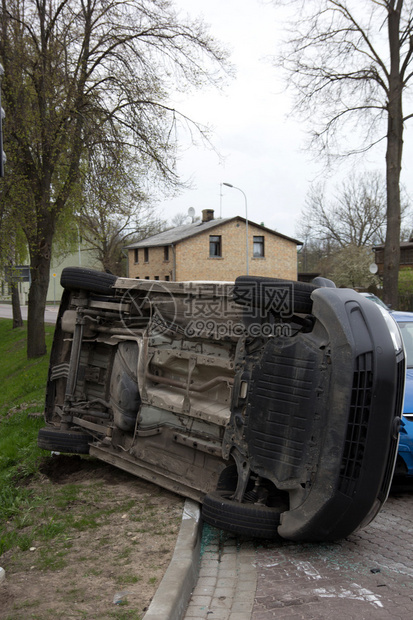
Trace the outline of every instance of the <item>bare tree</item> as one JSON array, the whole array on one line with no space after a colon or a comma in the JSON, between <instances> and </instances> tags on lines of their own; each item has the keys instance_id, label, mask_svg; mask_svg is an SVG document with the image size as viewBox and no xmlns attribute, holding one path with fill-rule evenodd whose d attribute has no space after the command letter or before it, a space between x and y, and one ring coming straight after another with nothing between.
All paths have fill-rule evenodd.
<instances>
[{"instance_id":1,"label":"bare tree","mask_svg":"<svg viewBox=\"0 0 413 620\"><path fill-rule=\"evenodd\" d=\"M200 216L191 217L188 213L180 212L174 215L171 219L172 228L173 227L177 227L194 222L198 221L200 220Z\"/></svg>"},{"instance_id":2,"label":"bare tree","mask_svg":"<svg viewBox=\"0 0 413 620\"><path fill-rule=\"evenodd\" d=\"M287 48L277 61L287 70L290 83L296 88L296 108L313 123L316 118L320 123L312 131L313 143L320 153L329 157L340 154L360 153L384 139L386 146L386 195L387 203L384 269L384 294L386 302L397 306L397 285L400 255L400 179L402 159L404 124L413 114L403 111L404 95L412 82L413 28L413 2L409 0L314 0L310 2L299 0L289 0L288 4L296 7L291 34ZM273 0L275 4L285 4L285 0Z\"/></svg>"},{"instance_id":3,"label":"bare tree","mask_svg":"<svg viewBox=\"0 0 413 620\"><path fill-rule=\"evenodd\" d=\"M81 184L80 200L75 204L76 210L75 219L82 238L105 270L117 275L126 275L125 266L126 262L123 250L125 245L161 231L167 227L167 223L159 217L154 206L142 186L145 178L145 172L139 160L128 151L124 152L123 148L117 149L113 146L108 150L105 144L92 152L85 163Z\"/></svg>"},{"instance_id":4,"label":"bare tree","mask_svg":"<svg viewBox=\"0 0 413 620\"><path fill-rule=\"evenodd\" d=\"M379 278L375 275L371 273L369 268L373 261L373 253L370 247L351 244L341 248L331 257L329 268L329 276L335 282L336 286L354 288L367 288L371 286L377 286L379 283Z\"/></svg>"},{"instance_id":5,"label":"bare tree","mask_svg":"<svg viewBox=\"0 0 413 620\"><path fill-rule=\"evenodd\" d=\"M125 277L126 273L126 256L123 251L127 244L135 242L164 230L167 222L160 220L147 205L142 205L131 214L110 214L104 207L92 212L84 210L77 219L81 232L81 239L85 242L88 249L96 258L106 272Z\"/></svg>"},{"instance_id":6,"label":"bare tree","mask_svg":"<svg viewBox=\"0 0 413 620\"><path fill-rule=\"evenodd\" d=\"M351 256L352 270L353 274L364 273L368 255L370 265L373 259L370 251L373 245L383 243L386 231L386 196L385 185L380 173L366 173L353 176L337 185L332 192L326 192L322 184L311 187L300 219L301 224L298 228L298 236L304 239L304 245L299 257L300 261L299 268L305 271L320 271L324 275L334 279L338 276L342 285L346 259ZM402 222L412 216L407 199L403 193L402 202ZM401 233L401 240L409 238L410 228L406 226ZM365 277L362 285L360 278L357 286L367 286L368 278ZM356 261L360 260L360 270L355 267ZM346 278L350 282L355 278Z\"/></svg>"},{"instance_id":7,"label":"bare tree","mask_svg":"<svg viewBox=\"0 0 413 620\"><path fill-rule=\"evenodd\" d=\"M8 182L18 189L19 198L14 202L13 216L25 232L30 253L31 275L28 314L28 357L36 357L45 353L44 314L49 278L53 238L59 219L71 203L74 192L78 189L80 168L88 153L100 144L121 145L137 154L148 173L170 185L179 182L174 168L176 149L174 128L179 119L187 120L168 104L167 91L199 86L207 82L216 84L226 61L226 56L199 21L191 22L181 20L168 0L2 0L0 12L0 60L5 68L2 82L3 104L7 111L5 134Z\"/></svg>"},{"instance_id":8,"label":"bare tree","mask_svg":"<svg viewBox=\"0 0 413 620\"><path fill-rule=\"evenodd\" d=\"M316 185L311 188L306 200L306 206L303 211L301 218L305 224L307 235L314 239L325 241L342 248L351 245L359 247L379 243L383 243L386 229L386 196L385 185L380 174L376 173L366 173L353 176L336 186L333 198L328 198L323 185Z\"/></svg>"}]
</instances>

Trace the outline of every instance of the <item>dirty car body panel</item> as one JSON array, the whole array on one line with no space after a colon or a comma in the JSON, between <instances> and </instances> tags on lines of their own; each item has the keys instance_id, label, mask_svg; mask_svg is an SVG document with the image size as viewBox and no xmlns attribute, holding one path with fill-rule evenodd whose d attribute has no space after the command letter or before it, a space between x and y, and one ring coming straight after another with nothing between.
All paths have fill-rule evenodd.
<instances>
[{"instance_id":1,"label":"dirty car body panel","mask_svg":"<svg viewBox=\"0 0 413 620\"><path fill-rule=\"evenodd\" d=\"M127 279L71 267L61 276L65 289L60 307L50 364L45 413L47 426L39 432L38 444L45 449L87 453L203 504L203 518L213 525L242 534L269 537L280 536L291 540L328 541L345 537L374 518L387 497L396 458L404 389L405 357L399 333L391 334L380 309L353 291L266 278L240 277L234 284L206 282L177 283Z\"/></svg>"}]
</instances>

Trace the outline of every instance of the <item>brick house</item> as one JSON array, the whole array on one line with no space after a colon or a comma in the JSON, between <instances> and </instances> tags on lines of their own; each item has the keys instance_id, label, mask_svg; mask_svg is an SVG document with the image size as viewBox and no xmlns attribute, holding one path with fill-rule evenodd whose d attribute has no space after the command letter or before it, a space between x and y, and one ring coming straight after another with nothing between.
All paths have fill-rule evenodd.
<instances>
[{"instance_id":1,"label":"brick house","mask_svg":"<svg viewBox=\"0 0 413 620\"><path fill-rule=\"evenodd\" d=\"M128 256L129 277L143 279L179 281L202 280L214 280L233 281L237 276L246 274L246 219L239 216L221 219L214 219L214 211L207 209L202 212L202 220L176 227L127 246ZM248 220L248 252L249 274L297 280L297 247L301 242Z\"/></svg>"},{"instance_id":2,"label":"brick house","mask_svg":"<svg viewBox=\"0 0 413 620\"><path fill-rule=\"evenodd\" d=\"M413 237L410 237L409 242L400 242L400 262L399 269L413 269ZM376 275L383 276L384 266L384 244L383 244L372 247L375 253L375 262L378 267L378 271Z\"/></svg>"}]
</instances>

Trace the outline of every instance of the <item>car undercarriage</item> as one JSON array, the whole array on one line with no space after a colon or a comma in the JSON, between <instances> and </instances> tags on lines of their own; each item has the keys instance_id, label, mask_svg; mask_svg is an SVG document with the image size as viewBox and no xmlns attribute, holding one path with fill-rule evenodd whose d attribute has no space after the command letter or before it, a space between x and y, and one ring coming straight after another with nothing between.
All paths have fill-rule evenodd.
<instances>
[{"instance_id":1,"label":"car undercarriage","mask_svg":"<svg viewBox=\"0 0 413 620\"><path fill-rule=\"evenodd\" d=\"M164 282L124 278L76 267L64 269L61 282L64 287L51 355L45 410L46 426L39 431L38 443L43 449L91 455L201 503L203 519L213 525L242 535L308 541L327 541L343 538L375 517L387 497L394 469L403 399L405 364L403 347L397 327L388 323L379 308L352 290L335 288L328 280L313 284L241 275L235 282Z\"/></svg>"}]
</instances>

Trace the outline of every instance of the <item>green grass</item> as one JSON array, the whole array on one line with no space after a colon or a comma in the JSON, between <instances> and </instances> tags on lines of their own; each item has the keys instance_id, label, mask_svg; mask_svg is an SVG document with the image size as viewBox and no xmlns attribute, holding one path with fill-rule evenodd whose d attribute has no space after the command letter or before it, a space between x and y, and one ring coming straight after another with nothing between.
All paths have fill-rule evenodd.
<instances>
[{"instance_id":1,"label":"green grass","mask_svg":"<svg viewBox=\"0 0 413 620\"><path fill-rule=\"evenodd\" d=\"M105 496L110 500L111 496L110 490L106 496L102 489L103 482L96 482L92 485L75 484L60 486L38 485L36 494L15 484L17 491L16 495L11 495L10 486L8 496L4 498L4 506L0 520L0 555L10 549L25 551L39 543L42 547L33 562L36 568L43 570L56 570L65 566L65 557L72 546L71 538L81 531L95 529L107 523L110 516L115 513L123 514L125 510L125 502L116 502L115 507L103 508L99 507L99 499ZM117 563L122 566L128 562L132 550L128 546L118 552ZM80 556L77 561L83 561ZM52 540L53 546L48 545Z\"/></svg>"},{"instance_id":2,"label":"green grass","mask_svg":"<svg viewBox=\"0 0 413 620\"><path fill-rule=\"evenodd\" d=\"M37 447L37 434L40 427L44 425L43 416L31 416L30 413L43 411L49 359L49 354L34 360L26 360L26 343L27 331L25 327L12 330L12 320L0 319L0 383L1 387L0 404L0 531L2 530L1 523L11 518L28 520L33 506L33 499L24 485L19 485L22 479L35 473L44 452ZM16 545L22 549L27 547L29 543L27 537L15 531L0 536L0 549ZM48 352L51 348L54 327L46 325Z\"/></svg>"},{"instance_id":3,"label":"green grass","mask_svg":"<svg viewBox=\"0 0 413 620\"><path fill-rule=\"evenodd\" d=\"M26 343L27 331L25 327L12 330L12 320L0 319L0 383L1 387L0 404L0 518L16 512L20 500L25 499L24 492L15 487L13 482L16 478L29 475L36 471L42 452L37 446L36 439L39 428L44 425L42 416L32 417L30 413L43 411L49 359L49 355L29 361L26 357ZM46 326L48 351L51 347L54 326Z\"/></svg>"},{"instance_id":4,"label":"green grass","mask_svg":"<svg viewBox=\"0 0 413 620\"><path fill-rule=\"evenodd\" d=\"M0 319L0 383L1 387L0 406L0 416L8 413L11 409L22 406L42 408L44 397L49 359L49 355L27 361L26 350L27 327L12 329L12 320L6 319ZM45 325L47 349L50 353L54 329L53 325Z\"/></svg>"}]
</instances>

